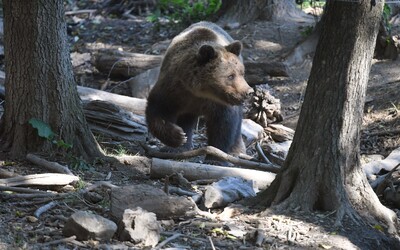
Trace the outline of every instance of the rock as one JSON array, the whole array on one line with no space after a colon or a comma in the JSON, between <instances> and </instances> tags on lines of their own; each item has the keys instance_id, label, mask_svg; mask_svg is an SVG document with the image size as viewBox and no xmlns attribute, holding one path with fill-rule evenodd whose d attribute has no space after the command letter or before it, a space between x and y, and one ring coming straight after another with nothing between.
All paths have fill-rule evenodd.
<instances>
[{"instance_id":1,"label":"rock","mask_svg":"<svg viewBox=\"0 0 400 250\"><path fill-rule=\"evenodd\" d=\"M71 61L72 65L74 68L84 64L84 63L89 62L91 61L91 57L90 53L84 53L72 52L70 56L71 56Z\"/></svg>"},{"instance_id":2,"label":"rock","mask_svg":"<svg viewBox=\"0 0 400 250\"><path fill-rule=\"evenodd\" d=\"M140 207L145 210L156 214L158 219L167 219L176 218L187 215L187 213L193 212L197 207L194 202L184 197L168 195L160 189L144 184L140 184L138 185L126 186L112 189L111 194L111 214L113 218L120 220L126 208L127 209L133 209Z\"/></svg>"},{"instance_id":3,"label":"rock","mask_svg":"<svg viewBox=\"0 0 400 250\"><path fill-rule=\"evenodd\" d=\"M28 222L33 223L37 222L38 220L39 219L34 216L27 216L26 218Z\"/></svg>"},{"instance_id":4,"label":"rock","mask_svg":"<svg viewBox=\"0 0 400 250\"><path fill-rule=\"evenodd\" d=\"M292 143L292 141L285 141L283 142L276 142L268 143L264 145L262 145L262 147L266 155L270 161L281 166L283 166L283 164L289 151L290 146Z\"/></svg>"},{"instance_id":5,"label":"rock","mask_svg":"<svg viewBox=\"0 0 400 250\"><path fill-rule=\"evenodd\" d=\"M108 240L112 238L114 234L117 230L117 226L114 222L103 217L95 214L90 213L86 211L78 211L71 215L71 216L67 221L63 229L64 236L69 237L73 235L77 236L77 240L86 240L90 239L103 240Z\"/></svg>"},{"instance_id":6,"label":"rock","mask_svg":"<svg viewBox=\"0 0 400 250\"><path fill-rule=\"evenodd\" d=\"M282 142L292 140L294 136L295 131L292 129L285 126L281 124L267 124L269 125L265 128L265 132L276 142Z\"/></svg>"},{"instance_id":7,"label":"rock","mask_svg":"<svg viewBox=\"0 0 400 250\"><path fill-rule=\"evenodd\" d=\"M362 165L366 164L370 162L382 160L384 159L384 156L377 154L370 154L372 155L363 154L362 156L361 154L361 158L360 160Z\"/></svg>"},{"instance_id":8,"label":"rock","mask_svg":"<svg viewBox=\"0 0 400 250\"><path fill-rule=\"evenodd\" d=\"M237 200L248 197L252 197L256 195L256 193L253 188L253 182L239 177L225 177L219 181L212 184L206 187L205 195L204 200L205 206L208 208L213 208L222 207Z\"/></svg>"},{"instance_id":9,"label":"rock","mask_svg":"<svg viewBox=\"0 0 400 250\"><path fill-rule=\"evenodd\" d=\"M131 89L131 93L132 97L141 98L147 98L149 93L151 89L157 81L160 70L160 67L156 67L145 71L134 77L129 81L129 85Z\"/></svg>"},{"instance_id":10,"label":"rock","mask_svg":"<svg viewBox=\"0 0 400 250\"><path fill-rule=\"evenodd\" d=\"M225 207L222 213L218 215L218 219L222 221L226 221L230 220L236 216L244 213L244 212L249 209L240 204L230 204L229 206Z\"/></svg>"},{"instance_id":11,"label":"rock","mask_svg":"<svg viewBox=\"0 0 400 250\"><path fill-rule=\"evenodd\" d=\"M399 188L386 188L384 192L384 198L386 201L394 204L396 208L400 209L400 193L398 189Z\"/></svg>"},{"instance_id":12,"label":"rock","mask_svg":"<svg viewBox=\"0 0 400 250\"><path fill-rule=\"evenodd\" d=\"M84 199L89 202L95 204L100 202L100 201L104 200L104 197L101 195L95 192L85 192L83 195Z\"/></svg>"},{"instance_id":13,"label":"rock","mask_svg":"<svg viewBox=\"0 0 400 250\"><path fill-rule=\"evenodd\" d=\"M141 208L137 208L133 210L127 208L123 214L122 219L119 224L118 233L120 241L131 241L135 243L142 243L146 246L150 246L154 247L158 243L160 239L160 235L161 227L159 222L158 222L155 214L144 210Z\"/></svg>"},{"instance_id":14,"label":"rock","mask_svg":"<svg viewBox=\"0 0 400 250\"><path fill-rule=\"evenodd\" d=\"M260 139L264 138L265 133L264 132L264 128L260 125L252 120L248 119L243 119L242 122L242 134L244 142L246 146L246 147L255 142L260 140Z\"/></svg>"},{"instance_id":15,"label":"rock","mask_svg":"<svg viewBox=\"0 0 400 250\"><path fill-rule=\"evenodd\" d=\"M290 146L292 142L291 140L287 140L289 141L279 142L269 143L265 145L262 145L263 150L268 158L274 163L282 166L287 156Z\"/></svg>"}]
</instances>

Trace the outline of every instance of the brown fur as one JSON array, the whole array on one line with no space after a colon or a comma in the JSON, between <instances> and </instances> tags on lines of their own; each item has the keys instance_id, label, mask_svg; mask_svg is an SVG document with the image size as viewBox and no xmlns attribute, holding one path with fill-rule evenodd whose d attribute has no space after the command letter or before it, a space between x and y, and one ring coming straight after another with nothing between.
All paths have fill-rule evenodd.
<instances>
[{"instance_id":1,"label":"brown fur","mask_svg":"<svg viewBox=\"0 0 400 250\"><path fill-rule=\"evenodd\" d=\"M184 145L187 149L191 147L192 130L198 116L204 116L207 122L208 143L228 153L236 151L243 151L243 144L241 136L241 103L251 89L244 79L244 67L240 57L241 43L230 38L228 34L216 25L205 22L201 22L190 27L173 39L166 53L162 64L158 81L150 93L146 113L146 118L150 132L168 146L177 147Z\"/></svg>"}]
</instances>

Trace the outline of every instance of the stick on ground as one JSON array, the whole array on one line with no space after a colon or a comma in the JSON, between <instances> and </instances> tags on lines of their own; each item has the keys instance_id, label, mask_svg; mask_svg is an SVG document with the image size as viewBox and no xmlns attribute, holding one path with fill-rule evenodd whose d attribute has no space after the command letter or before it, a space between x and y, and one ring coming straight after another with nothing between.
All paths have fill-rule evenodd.
<instances>
[{"instance_id":1,"label":"stick on ground","mask_svg":"<svg viewBox=\"0 0 400 250\"><path fill-rule=\"evenodd\" d=\"M57 173L67 174L70 175L74 175L67 167L55 162L51 162L41 158L39 156L32 154L27 154L26 159L31 162L39 166L41 166L47 169L48 170L53 171Z\"/></svg>"}]
</instances>

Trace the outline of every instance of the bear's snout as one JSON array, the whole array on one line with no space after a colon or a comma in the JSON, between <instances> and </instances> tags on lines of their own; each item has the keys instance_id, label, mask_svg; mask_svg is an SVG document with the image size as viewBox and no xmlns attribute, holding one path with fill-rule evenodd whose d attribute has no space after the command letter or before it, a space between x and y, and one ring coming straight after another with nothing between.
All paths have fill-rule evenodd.
<instances>
[{"instance_id":1,"label":"bear's snout","mask_svg":"<svg viewBox=\"0 0 400 250\"><path fill-rule=\"evenodd\" d=\"M237 94L238 92L242 98L243 99L244 99L250 95L250 94L254 92L253 88L248 85L245 81L237 85L236 87Z\"/></svg>"},{"instance_id":2,"label":"bear's snout","mask_svg":"<svg viewBox=\"0 0 400 250\"><path fill-rule=\"evenodd\" d=\"M249 86L249 88L246 93L247 96L250 96L253 92L254 94L254 89L253 88Z\"/></svg>"}]
</instances>

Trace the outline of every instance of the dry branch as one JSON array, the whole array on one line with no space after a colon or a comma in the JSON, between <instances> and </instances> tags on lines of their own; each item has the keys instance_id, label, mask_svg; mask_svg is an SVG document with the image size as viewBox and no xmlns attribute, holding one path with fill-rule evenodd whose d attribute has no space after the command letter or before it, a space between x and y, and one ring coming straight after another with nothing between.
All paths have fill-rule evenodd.
<instances>
[{"instance_id":1,"label":"dry branch","mask_svg":"<svg viewBox=\"0 0 400 250\"><path fill-rule=\"evenodd\" d=\"M179 237L183 236L185 235L178 233L176 233L174 234L158 244L154 249L154 250L158 250L160 249L170 242L178 238Z\"/></svg>"},{"instance_id":2,"label":"dry branch","mask_svg":"<svg viewBox=\"0 0 400 250\"><path fill-rule=\"evenodd\" d=\"M384 178L379 184L376 189L376 193L378 196L381 195L386 188L388 184L389 180L394 172L400 167L400 163L396 165L390 172L386 174Z\"/></svg>"},{"instance_id":3,"label":"dry branch","mask_svg":"<svg viewBox=\"0 0 400 250\"><path fill-rule=\"evenodd\" d=\"M229 162L243 167L273 172L273 173L277 173L280 171L280 167L271 163L269 164L241 159L228 154L212 146L208 146L201 148L193 150L177 153L161 152L152 150L148 147L146 145L142 144L149 156L155 157L163 159L186 159L195 157L203 155L211 155L216 157L221 160Z\"/></svg>"},{"instance_id":4,"label":"dry branch","mask_svg":"<svg viewBox=\"0 0 400 250\"><path fill-rule=\"evenodd\" d=\"M87 245L80 242L76 240L76 236L75 235L70 237L61 239L48 242L40 244L39 246L42 247L53 245L56 245L61 243L72 244L77 246L80 247L86 248L87 246Z\"/></svg>"},{"instance_id":5,"label":"dry branch","mask_svg":"<svg viewBox=\"0 0 400 250\"><path fill-rule=\"evenodd\" d=\"M35 174L4 179L0 179L0 186L40 186L61 185L67 185L75 181L79 181L79 177L65 174L60 174L46 173L44 174Z\"/></svg>"},{"instance_id":6,"label":"dry branch","mask_svg":"<svg viewBox=\"0 0 400 250\"><path fill-rule=\"evenodd\" d=\"M37 190L29 188L18 187L14 187L0 186L0 191L9 191L19 193L23 193L40 194L47 194L47 192L45 191Z\"/></svg>"},{"instance_id":7,"label":"dry branch","mask_svg":"<svg viewBox=\"0 0 400 250\"><path fill-rule=\"evenodd\" d=\"M71 194L66 193L39 193L21 194L11 194L1 193L0 196L1 198L6 200L9 199L22 199L26 200L28 199L47 198L53 198L51 199L59 198L63 198Z\"/></svg>"},{"instance_id":8,"label":"dry branch","mask_svg":"<svg viewBox=\"0 0 400 250\"><path fill-rule=\"evenodd\" d=\"M60 165L60 164L55 162L51 162L41 158L40 157L33 154L27 154L26 159L33 163L37 165L45 168L48 170L63 174L74 175L68 168L68 167Z\"/></svg>"},{"instance_id":9,"label":"dry branch","mask_svg":"<svg viewBox=\"0 0 400 250\"><path fill-rule=\"evenodd\" d=\"M231 177L229 176L241 177L247 180L252 180L256 182L256 186L261 189L268 187L275 177L275 174L267 172L250 169L246 169L226 167L217 166L197 163L187 162L179 162L159 159L154 157L152 160L152 165L150 171L150 178L162 178L173 173L182 173L184 177L191 181L201 179L220 179L224 177Z\"/></svg>"},{"instance_id":10,"label":"dry branch","mask_svg":"<svg viewBox=\"0 0 400 250\"><path fill-rule=\"evenodd\" d=\"M40 215L49 210L57 205L58 205L58 203L54 201L51 202L45 205L40 207L34 212L34 216L39 219Z\"/></svg>"}]
</instances>

